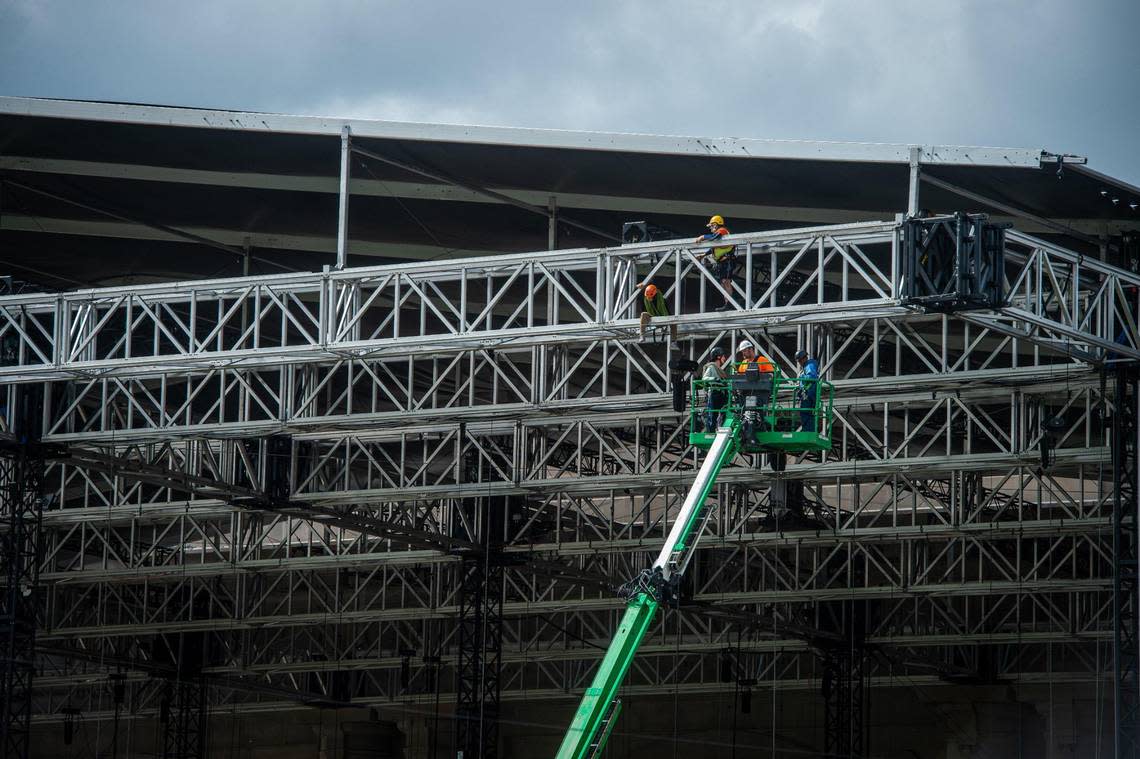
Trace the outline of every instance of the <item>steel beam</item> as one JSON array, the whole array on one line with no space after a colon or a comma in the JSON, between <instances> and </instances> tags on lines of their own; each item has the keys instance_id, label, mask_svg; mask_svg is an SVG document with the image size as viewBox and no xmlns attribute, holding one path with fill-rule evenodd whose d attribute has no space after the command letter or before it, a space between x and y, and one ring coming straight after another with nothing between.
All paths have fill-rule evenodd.
<instances>
[{"instance_id":1,"label":"steel beam","mask_svg":"<svg viewBox=\"0 0 1140 759\"><path fill-rule=\"evenodd\" d=\"M337 255L336 269L340 270L345 268L347 264L348 244L348 222L350 195L351 173L351 129L348 125L344 125L341 130L340 141L340 165L338 191Z\"/></svg>"},{"instance_id":2,"label":"steel beam","mask_svg":"<svg viewBox=\"0 0 1140 759\"><path fill-rule=\"evenodd\" d=\"M0 157L0 170L41 174L77 176L222 187L328 194L338 194L338 177L224 171L178 167L6 155ZM708 208L715 207L726 217L738 219L760 219L791 223L849 223L891 218L895 209L855 210L720 202L716 200L683 200L561 192L554 196L544 191L494 187L498 191L527 204L549 206L550 196L557 199L557 208L668 215L707 215ZM353 194L358 196L488 204L500 203L486 195L439 183L353 177ZM68 223L74 220L16 216L21 220L20 230L31 232L119 236L111 226L96 224L84 230ZM257 247L281 248L311 251L333 249L335 238L300 237L282 233L267 233L256 236ZM1131 228L1125 220L1074 220L1065 222L1050 220L1089 235L1118 234ZM1016 223L1020 230L1035 234L1050 233L1053 229L1023 218L1003 214L990 216L994 222ZM182 229L228 244L245 231L221 229ZM354 254L380 255L375 241L352 241ZM436 256L443 248L436 246L409 246L410 258ZM124 237L138 236L133 227L123 227ZM13 214L5 214L5 221L12 221ZM1121 185L1120 180L1106 180Z\"/></svg>"},{"instance_id":3,"label":"steel beam","mask_svg":"<svg viewBox=\"0 0 1140 759\"><path fill-rule=\"evenodd\" d=\"M759 158L907 163L910 146L901 144L825 142L731 138L706 138L539 129L461 126L370 120L349 120L318 117L215 110L0 96L0 114L135 124L159 124L186 128L337 136L347 123L358 139L374 139L481 144L699 156L747 160ZM923 147L924 161L934 164L1015 167L1038 170L1046 153L1041 150L936 145Z\"/></svg>"}]
</instances>

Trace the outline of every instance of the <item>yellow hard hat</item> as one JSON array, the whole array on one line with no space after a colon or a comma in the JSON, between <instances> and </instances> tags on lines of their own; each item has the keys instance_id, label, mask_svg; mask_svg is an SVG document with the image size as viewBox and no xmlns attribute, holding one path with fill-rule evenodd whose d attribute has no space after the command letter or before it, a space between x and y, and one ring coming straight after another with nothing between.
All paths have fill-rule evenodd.
<instances>
[{"instance_id":1,"label":"yellow hard hat","mask_svg":"<svg viewBox=\"0 0 1140 759\"><path fill-rule=\"evenodd\" d=\"M712 216L709 220L708 224L711 225L713 224L722 225L724 224L724 220L721 215L717 214Z\"/></svg>"}]
</instances>

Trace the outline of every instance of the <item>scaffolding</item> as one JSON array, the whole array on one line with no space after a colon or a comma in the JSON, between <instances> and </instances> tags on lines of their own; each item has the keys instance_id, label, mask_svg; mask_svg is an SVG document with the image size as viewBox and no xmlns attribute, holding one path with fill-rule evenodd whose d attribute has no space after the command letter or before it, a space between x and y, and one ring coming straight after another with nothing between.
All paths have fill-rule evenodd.
<instances>
[{"instance_id":1,"label":"scaffolding","mask_svg":"<svg viewBox=\"0 0 1140 759\"><path fill-rule=\"evenodd\" d=\"M711 346L748 338L789 373L796 348L809 349L836 390L831 451L789 459L780 479L800 484L820 523L812 528L771 531L773 478L742 453L726 466L682 609L659 620L625 695L732 691L714 665L734 631L747 630L738 650L764 666L741 677L788 690L815 688L824 671L839 671L848 712L868 689L895 683L934 685L985 667L998 682L1046 682L1046 649L1072 682L1098 682L1097 648L1114 640L1113 445L1101 420L1122 391L1101 381L1100 366L1111 351L1123 362L1140 358L1135 302L1140 276L1012 229L1005 232L1001 274L1007 298L997 309L934 311L908 301L903 257L906 222L899 221L781 230L737 236L741 278L729 293L686 243L671 242L0 298L0 333L14 342L15 365L0 367L0 384L44 383L44 441L68 446L68 456L48 461L38 603L44 641L97 652L167 636L212 629L218 658L202 670L231 683L206 694L211 704L237 712L288 708L283 695L307 672L354 670L353 704L456 702L460 694L435 691L465 670L458 630L440 640L437 621L469 617L470 600L460 592L485 535L462 506L474 498L522 504L503 522L498 677L501 701L575 698L587 686L598 647L609 639L622 605L610 590L659 551L699 460L684 416L670 409L669 360L700 360ZM102 671L51 670L37 683L35 713L47 721L77 707L85 719L112 715ZM891 655L822 663L818 639L835 633L820 616L829 604L876 603L861 642ZM654 343L639 339L637 283L651 279L664 290L680 340ZM157 714L163 694L152 681L126 678L135 715ZM408 650L440 652L440 661L409 668ZM266 461L287 481L266 493ZM1037 446L1051 434L1051 460L1044 466ZM860 736L838 727L837 744L852 745ZM243 681L273 684L277 692L239 687ZM201 604L174 603L188 592Z\"/></svg>"},{"instance_id":2,"label":"scaffolding","mask_svg":"<svg viewBox=\"0 0 1140 759\"><path fill-rule=\"evenodd\" d=\"M42 394L39 387L17 386L8 392L9 405L0 444L0 563L4 584L0 597L0 742L5 758L26 759L30 754L30 727L33 714L33 683L36 670L36 633L41 621L39 574L42 559L45 459L48 452L39 439Z\"/></svg>"}]
</instances>

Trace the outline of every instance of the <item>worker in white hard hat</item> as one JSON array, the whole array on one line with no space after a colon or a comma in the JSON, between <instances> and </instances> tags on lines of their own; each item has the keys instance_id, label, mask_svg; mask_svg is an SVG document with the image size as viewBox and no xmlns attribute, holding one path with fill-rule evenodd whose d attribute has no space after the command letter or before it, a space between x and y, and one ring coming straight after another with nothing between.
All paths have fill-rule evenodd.
<instances>
[{"instance_id":1,"label":"worker in white hard hat","mask_svg":"<svg viewBox=\"0 0 1140 759\"><path fill-rule=\"evenodd\" d=\"M767 357L757 352L755 347L750 340L744 339L738 346L738 352L741 356L741 360L736 368L738 374L746 374L750 368L755 367L762 374L771 377L776 368ZM745 410L743 417L743 427L742 432L746 440L752 439L760 420L756 410ZM770 399L761 397L760 393L754 390L741 390L741 403L747 408L748 404L747 399L753 397L758 399L757 406L766 406Z\"/></svg>"},{"instance_id":2,"label":"worker in white hard hat","mask_svg":"<svg viewBox=\"0 0 1140 759\"><path fill-rule=\"evenodd\" d=\"M721 244L714 246L699 257L703 260L711 254L713 258L715 273L726 293L731 293L733 286L733 277L736 266L736 249L734 245ZM721 215L717 214L710 217L707 227L709 231L695 239L697 244L720 241L730 234ZM727 295L723 305L715 310L722 311L730 309Z\"/></svg>"},{"instance_id":3,"label":"worker in white hard hat","mask_svg":"<svg viewBox=\"0 0 1140 759\"><path fill-rule=\"evenodd\" d=\"M774 365L767 357L762 354L758 354L753 343L749 340L745 339L738 346L737 352L741 354L742 359L737 368L738 373L744 373L750 364L756 364L761 373L774 373L775 369Z\"/></svg>"}]
</instances>

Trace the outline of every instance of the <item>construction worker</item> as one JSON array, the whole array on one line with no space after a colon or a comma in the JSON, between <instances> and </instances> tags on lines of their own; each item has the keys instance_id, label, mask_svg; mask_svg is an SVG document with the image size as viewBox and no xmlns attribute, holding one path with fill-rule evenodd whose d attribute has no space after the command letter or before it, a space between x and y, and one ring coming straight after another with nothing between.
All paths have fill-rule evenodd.
<instances>
[{"instance_id":1,"label":"construction worker","mask_svg":"<svg viewBox=\"0 0 1140 759\"><path fill-rule=\"evenodd\" d=\"M707 390L706 407L704 415L704 432L715 432L723 417L725 408L727 404L727 394L723 386L714 385ZM728 360L728 353L723 347L715 346L709 353L710 360L703 366L701 380L713 382L725 380L727 376L725 366Z\"/></svg>"},{"instance_id":2,"label":"construction worker","mask_svg":"<svg viewBox=\"0 0 1140 759\"><path fill-rule=\"evenodd\" d=\"M642 291L643 299L643 311L640 318L640 334L643 338L652 317L667 317L669 313L663 294L657 286L651 283L638 283L637 288ZM670 325L670 333L673 340L677 340L677 325Z\"/></svg>"},{"instance_id":3,"label":"construction worker","mask_svg":"<svg viewBox=\"0 0 1140 759\"><path fill-rule=\"evenodd\" d=\"M742 359L736 368L738 374L745 374L752 367L756 367L761 374L773 375L775 367L767 357L757 352L752 342L746 339L739 344L738 349ZM742 394L741 403L747 408L749 404L748 398L756 398L754 409L744 411L742 432L746 440L752 439L757 429L757 424L760 420L758 409L768 405L770 398L763 398L756 390L743 390Z\"/></svg>"},{"instance_id":4,"label":"construction worker","mask_svg":"<svg viewBox=\"0 0 1140 759\"><path fill-rule=\"evenodd\" d=\"M736 249L734 245L722 245L714 246L699 257L702 261L711 253L713 257L715 273L726 293L731 295L733 286L733 277L736 266ZM723 217L718 214L710 217L707 227L709 232L696 238L696 244L719 241L730 233L724 222ZM714 310L721 311L728 310L730 306L727 294L723 305Z\"/></svg>"},{"instance_id":5,"label":"construction worker","mask_svg":"<svg viewBox=\"0 0 1140 759\"><path fill-rule=\"evenodd\" d=\"M799 383L797 390L797 404L800 408L801 429L805 431L816 431L815 410L819 377L819 365L817 360L809 357L808 353L800 348L795 355L795 360L800 370L798 375Z\"/></svg>"},{"instance_id":6,"label":"construction worker","mask_svg":"<svg viewBox=\"0 0 1140 759\"><path fill-rule=\"evenodd\" d=\"M757 353L755 347L751 341L746 339L741 342L738 347L738 351L741 355L742 359L736 368L739 373L746 372L750 364L756 364L761 373L774 373L775 369L774 365L766 356Z\"/></svg>"}]
</instances>

